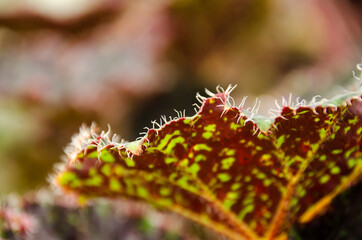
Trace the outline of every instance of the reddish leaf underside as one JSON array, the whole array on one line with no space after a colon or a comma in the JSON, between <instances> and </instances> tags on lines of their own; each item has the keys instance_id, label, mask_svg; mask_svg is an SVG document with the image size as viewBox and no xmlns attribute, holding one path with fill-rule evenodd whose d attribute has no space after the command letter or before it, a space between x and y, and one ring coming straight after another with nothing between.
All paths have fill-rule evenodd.
<instances>
[{"instance_id":1,"label":"reddish leaf underside","mask_svg":"<svg viewBox=\"0 0 362 240\"><path fill-rule=\"evenodd\" d=\"M228 107L229 92L225 91L204 99L200 110L195 116L188 118L178 118L167 123L159 129L150 129L142 140L129 143L117 143L109 140L109 133L97 134L92 129L85 129L80 133L81 139L75 138L79 146L73 146L73 155L68 157L68 161L56 178L57 184L67 191L75 192L87 197L123 197L146 201L158 207L176 212L206 226L232 239L272 239L278 237L285 237L289 227L288 223L308 221L321 212L335 196L356 181L360 180L362 160L361 146L362 126L362 105L360 96L349 99L340 106L283 108L281 115L274 120L274 124L266 131L261 131L251 117L247 118L237 107Z\"/></svg>"}]
</instances>

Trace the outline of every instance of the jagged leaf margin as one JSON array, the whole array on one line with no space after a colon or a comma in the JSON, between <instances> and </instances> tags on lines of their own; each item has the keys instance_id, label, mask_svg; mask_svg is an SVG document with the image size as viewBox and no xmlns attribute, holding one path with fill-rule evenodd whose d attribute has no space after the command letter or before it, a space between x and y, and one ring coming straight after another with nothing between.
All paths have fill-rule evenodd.
<instances>
[{"instance_id":1,"label":"jagged leaf margin","mask_svg":"<svg viewBox=\"0 0 362 240\"><path fill-rule=\"evenodd\" d=\"M159 129L149 129L144 137L134 142L119 141L116 135L111 138L110 130L98 134L94 124L89 128L84 125L67 149L66 163L59 167L59 172L54 178L57 185L66 191L75 192L87 197L123 197L146 201L156 206L176 212L208 227L232 239L264 239L285 238L291 222L306 222L322 212L336 195L361 178L361 160L362 105L361 100L362 88L336 97L330 100L312 101L308 104L303 100L293 104L284 100L280 115L274 118L257 115L258 101L252 109L243 109L243 103L236 107L230 93L234 87L229 86L225 91L221 88L215 94L207 90L208 98L196 95L202 105L194 117L186 117L181 112L178 117L169 121L164 117L165 124L153 122Z\"/></svg>"}]
</instances>

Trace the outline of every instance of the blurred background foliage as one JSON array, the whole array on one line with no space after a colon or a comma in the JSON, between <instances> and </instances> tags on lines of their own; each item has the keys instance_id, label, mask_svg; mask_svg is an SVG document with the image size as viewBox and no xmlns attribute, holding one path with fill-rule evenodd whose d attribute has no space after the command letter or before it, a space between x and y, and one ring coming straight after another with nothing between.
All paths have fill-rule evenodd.
<instances>
[{"instance_id":1,"label":"blurred background foliage","mask_svg":"<svg viewBox=\"0 0 362 240\"><path fill-rule=\"evenodd\" d=\"M222 239L220 236L174 214L160 211L155 211L143 203L138 203L126 200L110 200L99 199L92 202L93 204L79 208L76 199L70 196L55 196L46 189L42 189L36 192L28 193L22 197L10 196L4 201L2 201L2 208L0 208L0 239L19 240L27 239L32 240L46 239L49 240L89 240L94 239L121 240L157 240L161 239L166 240L193 240L202 239L207 240L218 239Z\"/></svg>"},{"instance_id":2,"label":"blurred background foliage","mask_svg":"<svg viewBox=\"0 0 362 240\"><path fill-rule=\"evenodd\" d=\"M267 114L274 101L290 94L308 99L317 94L328 97L341 90L341 86L353 88L352 70L362 55L362 1L312 0L297 1L245 0L209 0L205 1L183 0L55 0L0 0L0 196L11 192L22 193L43 187L54 163L59 162L65 146L81 124L95 121L105 128L110 124L113 130L126 140L133 140L146 127L152 127L151 120L158 119L162 114L176 116L173 109L186 110L187 115L194 115L193 106L195 93L206 88L213 90L218 85L239 84L233 94L237 103L248 94L247 106L253 105L256 95L262 100L261 112Z\"/></svg>"}]
</instances>

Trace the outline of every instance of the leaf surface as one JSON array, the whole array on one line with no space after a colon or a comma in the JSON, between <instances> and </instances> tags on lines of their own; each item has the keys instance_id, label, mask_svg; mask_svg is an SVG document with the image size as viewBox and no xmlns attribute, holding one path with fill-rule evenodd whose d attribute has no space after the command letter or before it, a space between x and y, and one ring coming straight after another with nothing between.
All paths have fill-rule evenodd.
<instances>
[{"instance_id":1,"label":"leaf surface","mask_svg":"<svg viewBox=\"0 0 362 240\"><path fill-rule=\"evenodd\" d=\"M73 139L66 163L54 179L64 190L90 197L123 197L145 201L158 207L176 212L208 227L232 239L264 239L285 238L292 222L308 222L325 209L334 197L361 178L362 155L361 151L362 139L362 107L360 91L339 96L331 100L297 107L284 106L279 116L274 119L259 116L254 112L230 105L230 88L215 94L211 94L209 98L198 97L202 103L199 113L192 117L180 117L166 123L158 129L150 129L143 139L130 143L111 140L109 132L98 134L94 128L82 128L80 134Z\"/></svg>"}]
</instances>

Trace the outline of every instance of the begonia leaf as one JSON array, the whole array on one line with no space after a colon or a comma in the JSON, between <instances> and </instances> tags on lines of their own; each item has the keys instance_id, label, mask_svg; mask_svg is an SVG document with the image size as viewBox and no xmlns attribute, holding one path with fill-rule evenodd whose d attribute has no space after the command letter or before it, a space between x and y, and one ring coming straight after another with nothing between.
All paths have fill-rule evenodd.
<instances>
[{"instance_id":1,"label":"begonia leaf","mask_svg":"<svg viewBox=\"0 0 362 240\"><path fill-rule=\"evenodd\" d=\"M197 95L202 105L196 115L188 118L179 113L179 117L159 125L159 129L149 129L146 135L138 141L130 142L118 142L115 136L111 139L109 131L98 134L95 126L88 128L83 126L68 149L67 161L55 178L57 184L66 191L74 192L87 197L121 197L145 201L160 208L170 210L206 226L231 239L285 239L291 224L308 222L326 209L333 198L361 178L362 160L362 113L361 90L318 102L313 99L312 103L299 102L295 105L283 106L280 110L280 115L275 118L258 116L255 111L233 106L229 95L232 89L230 86L226 91L221 90L214 94L208 91L210 97L206 98Z\"/></svg>"}]
</instances>

